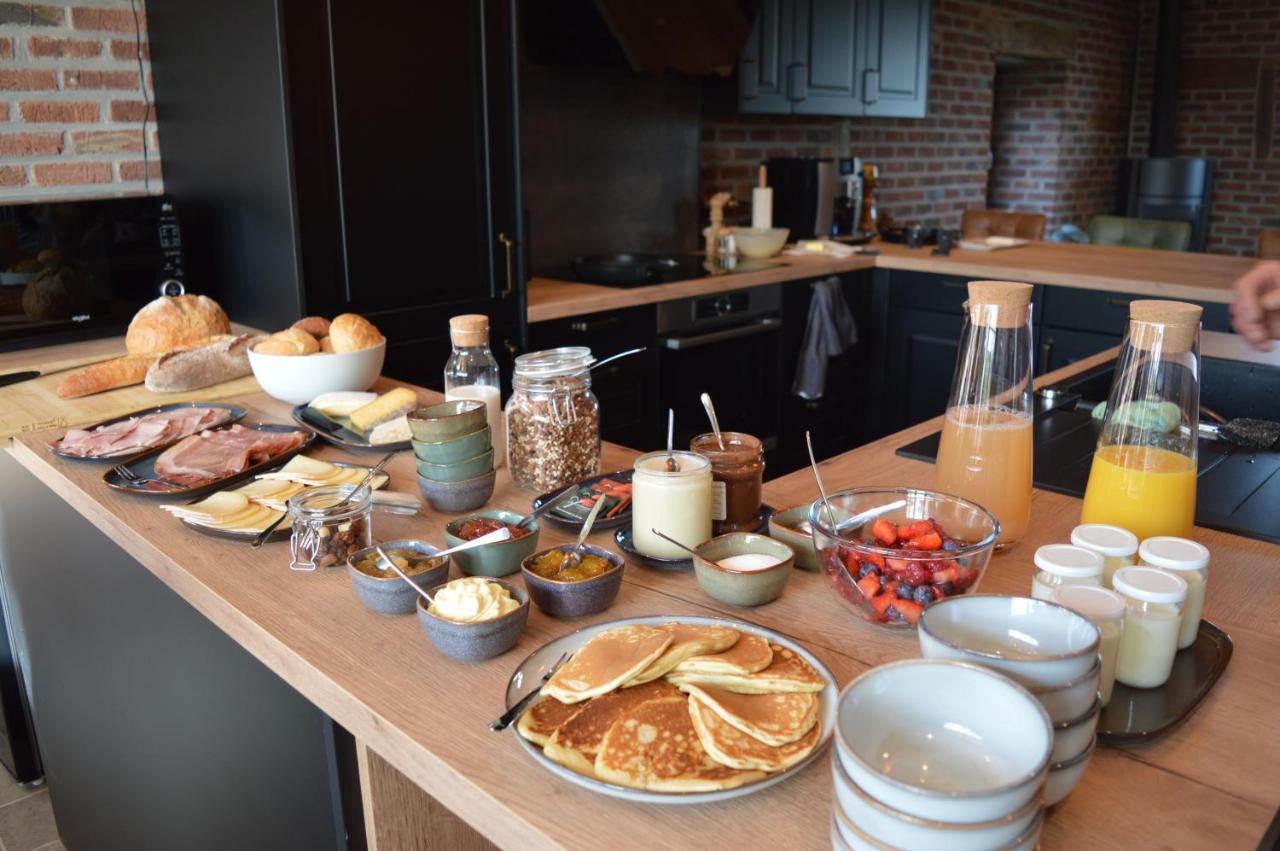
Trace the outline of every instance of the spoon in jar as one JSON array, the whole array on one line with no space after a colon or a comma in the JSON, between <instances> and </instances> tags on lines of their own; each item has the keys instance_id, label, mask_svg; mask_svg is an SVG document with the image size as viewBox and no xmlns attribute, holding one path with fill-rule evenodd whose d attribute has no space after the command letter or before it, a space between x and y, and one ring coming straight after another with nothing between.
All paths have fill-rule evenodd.
<instances>
[{"instance_id":1,"label":"spoon in jar","mask_svg":"<svg viewBox=\"0 0 1280 851\"><path fill-rule=\"evenodd\" d=\"M813 473L825 508L827 513L828 520L834 525L835 521L835 515L828 498L820 475L816 458L812 445L810 432L806 430L805 435L808 452L811 463L811 468Z\"/></svg>"},{"instance_id":2,"label":"spoon in jar","mask_svg":"<svg viewBox=\"0 0 1280 851\"><path fill-rule=\"evenodd\" d=\"M698 556L698 553L692 548L655 529L651 529L652 533L661 538L687 552L694 556Z\"/></svg>"},{"instance_id":3,"label":"spoon in jar","mask_svg":"<svg viewBox=\"0 0 1280 851\"><path fill-rule=\"evenodd\" d=\"M594 370L601 366L618 359L645 351L647 350L648 346L641 346L632 349L623 351L596 361L589 366L589 370Z\"/></svg>"},{"instance_id":4,"label":"spoon in jar","mask_svg":"<svg viewBox=\"0 0 1280 851\"><path fill-rule=\"evenodd\" d=\"M670 473L679 471L679 466L674 457L674 409L669 408L667 444L667 450L666 471Z\"/></svg>"},{"instance_id":5,"label":"spoon in jar","mask_svg":"<svg viewBox=\"0 0 1280 851\"><path fill-rule=\"evenodd\" d=\"M604 495L597 498L580 531L577 541L572 550L565 554L557 570L557 576L564 571L577 566L582 558L582 548L605 501Z\"/></svg>"},{"instance_id":6,"label":"spoon in jar","mask_svg":"<svg viewBox=\"0 0 1280 851\"><path fill-rule=\"evenodd\" d=\"M725 446L721 431L719 427L718 422L713 403L709 394L704 392L700 398L709 418L712 429L721 450L725 450Z\"/></svg>"}]
</instances>

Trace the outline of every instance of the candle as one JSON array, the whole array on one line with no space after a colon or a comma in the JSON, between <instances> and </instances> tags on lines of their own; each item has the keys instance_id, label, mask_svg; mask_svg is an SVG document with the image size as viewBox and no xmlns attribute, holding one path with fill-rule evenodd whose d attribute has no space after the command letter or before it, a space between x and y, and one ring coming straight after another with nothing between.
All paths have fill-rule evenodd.
<instances>
[{"instance_id":1,"label":"candle","mask_svg":"<svg viewBox=\"0 0 1280 851\"><path fill-rule=\"evenodd\" d=\"M691 452L677 451L670 454L675 461L676 469L668 472L667 465L669 454L665 451L647 453L636 460L632 484L632 518L633 546L642 554L659 558L686 558L686 552L653 534L653 528L690 547L696 547L711 536L711 499L712 487L711 464L706 458Z\"/></svg>"}]
</instances>

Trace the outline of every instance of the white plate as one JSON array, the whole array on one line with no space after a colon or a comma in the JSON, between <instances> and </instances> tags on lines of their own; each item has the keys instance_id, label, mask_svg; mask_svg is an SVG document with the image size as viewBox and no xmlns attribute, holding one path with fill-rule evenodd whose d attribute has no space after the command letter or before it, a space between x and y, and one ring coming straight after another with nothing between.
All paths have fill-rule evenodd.
<instances>
[{"instance_id":1,"label":"white plate","mask_svg":"<svg viewBox=\"0 0 1280 851\"><path fill-rule=\"evenodd\" d=\"M834 731L838 687L832 674L815 656L802 646L772 630L730 619L679 615L659 615L617 620L591 625L557 638L537 649L518 665L508 684L504 704L509 708L540 682L545 674L566 651L575 651L598 633L615 627L633 624L655 626L674 621L688 624L730 627L744 633L757 635L791 650L811 665L826 683L820 694L819 721L821 733L818 745L806 759L786 770L770 775L758 782L716 792L678 793L652 792L625 787L581 775L547 758L539 747L521 736L513 723L510 730L526 751L543 767L564 779L595 792L631 801L662 804L697 804L728 800L765 789L804 769L826 749Z\"/></svg>"}]
</instances>

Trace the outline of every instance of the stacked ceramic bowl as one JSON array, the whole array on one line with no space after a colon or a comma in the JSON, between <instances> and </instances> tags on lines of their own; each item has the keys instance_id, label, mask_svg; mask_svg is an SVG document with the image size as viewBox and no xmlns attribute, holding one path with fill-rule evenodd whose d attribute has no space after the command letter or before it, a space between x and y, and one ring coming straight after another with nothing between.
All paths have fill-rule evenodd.
<instances>
[{"instance_id":1,"label":"stacked ceramic bowl","mask_svg":"<svg viewBox=\"0 0 1280 851\"><path fill-rule=\"evenodd\" d=\"M1053 724L1053 748L1045 795L1046 807L1061 801L1075 788L1093 754L1096 728L1101 708L1098 692L1101 663L1098 655L1100 633L1089 619L1054 603L1022 597L977 595L944 600L926 609L920 619L918 634L923 657L966 662L996 671L1027 689L1041 704Z\"/></svg>"},{"instance_id":2,"label":"stacked ceramic bowl","mask_svg":"<svg viewBox=\"0 0 1280 851\"><path fill-rule=\"evenodd\" d=\"M432 508L444 512L459 512L475 509L487 502L493 492L495 479L493 446L484 403L472 400L453 400L432 406L419 408L408 415L417 467L419 492Z\"/></svg>"},{"instance_id":3,"label":"stacked ceramic bowl","mask_svg":"<svg viewBox=\"0 0 1280 851\"><path fill-rule=\"evenodd\" d=\"M834 849L911 849L917 851L985 851L992 849L1035 849L1044 819L1041 795L1053 746L1053 730L1044 709L1026 689L986 668L941 660L911 660L874 667L847 686L839 698L832 763L833 783L832 844Z\"/></svg>"}]
</instances>

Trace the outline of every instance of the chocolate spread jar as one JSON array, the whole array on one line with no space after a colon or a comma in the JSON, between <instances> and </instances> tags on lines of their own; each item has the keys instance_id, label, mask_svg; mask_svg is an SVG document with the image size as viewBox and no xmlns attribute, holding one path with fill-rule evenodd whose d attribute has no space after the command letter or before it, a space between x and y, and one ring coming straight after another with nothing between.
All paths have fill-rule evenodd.
<instances>
[{"instance_id":1,"label":"chocolate spread jar","mask_svg":"<svg viewBox=\"0 0 1280 851\"><path fill-rule=\"evenodd\" d=\"M754 530L759 524L761 504L761 489L764 466L763 447L760 440L749 434L725 431L720 433L725 444L722 450L714 434L708 433L697 436L691 441L690 450L706 457L711 463L713 482L712 505L713 533L718 535L727 532Z\"/></svg>"}]
</instances>

